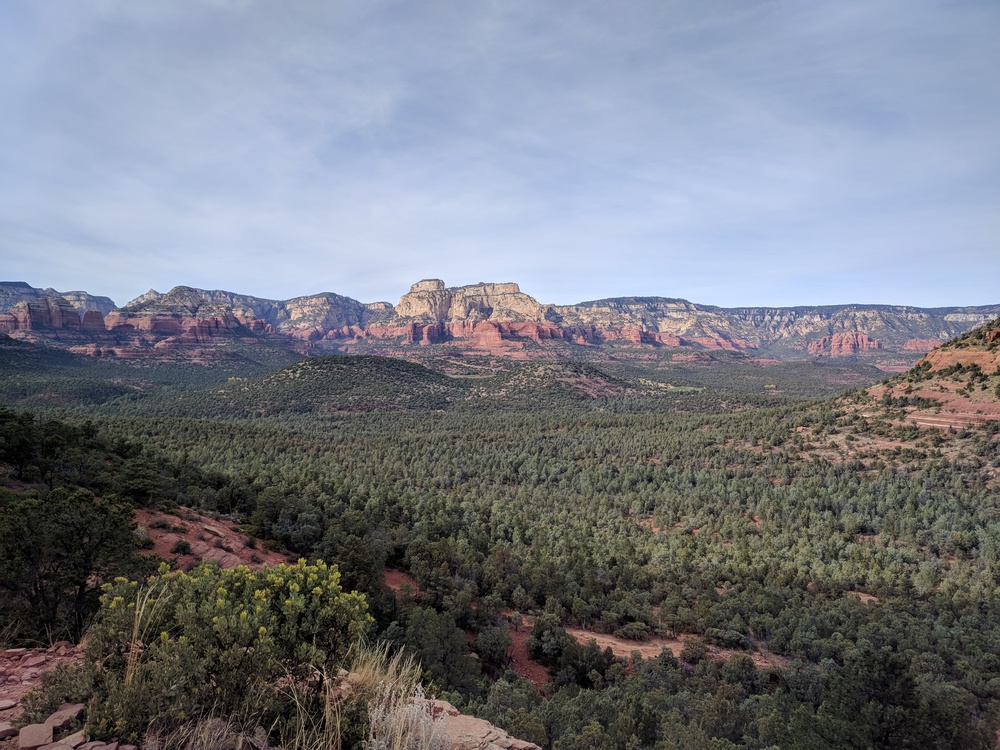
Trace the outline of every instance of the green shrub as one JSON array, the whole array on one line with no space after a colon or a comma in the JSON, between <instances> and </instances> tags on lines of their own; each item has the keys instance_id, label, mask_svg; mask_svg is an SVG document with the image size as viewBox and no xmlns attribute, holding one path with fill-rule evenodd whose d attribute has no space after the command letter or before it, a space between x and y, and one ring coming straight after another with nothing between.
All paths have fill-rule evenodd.
<instances>
[{"instance_id":1,"label":"green shrub","mask_svg":"<svg viewBox=\"0 0 1000 750\"><path fill-rule=\"evenodd\" d=\"M708 646L704 641L699 638L686 638L679 658L690 664L696 664L703 660L708 654Z\"/></svg>"},{"instance_id":2,"label":"green shrub","mask_svg":"<svg viewBox=\"0 0 1000 750\"><path fill-rule=\"evenodd\" d=\"M44 672L41 676L40 688L29 690L20 700L21 713L17 721L18 727L34 723L42 723L64 703L85 703L89 700L93 690L93 668L87 665L81 666L74 664L60 664L54 669Z\"/></svg>"},{"instance_id":3,"label":"green shrub","mask_svg":"<svg viewBox=\"0 0 1000 750\"><path fill-rule=\"evenodd\" d=\"M170 550L172 554L185 555L189 555L193 552L190 543L186 540L182 539L178 539Z\"/></svg>"},{"instance_id":4,"label":"green shrub","mask_svg":"<svg viewBox=\"0 0 1000 750\"><path fill-rule=\"evenodd\" d=\"M98 619L90 633L86 664L94 666L95 696L87 723L94 736L136 742L148 732L166 733L189 721L214 715L250 729L263 726L280 730L282 719L291 715L288 693L275 687L281 683L296 685L298 698L321 695L325 675L334 672L352 644L367 633L372 621L363 595L342 592L336 566L298 564L254 570L243 567L225 570L207 562L189 573L162 571L143 585L120 578L105 587Z\"/></svg>"},{"instance_id":5,"label":"green shrub","mask_svg":"<svg viewBox=\"0 0 1000 750\"><path fill-rule=\"evenodd\" d=\"M646 623L638 622L630 622L617 629L614 633L615 636L629 640L640 641L648 640L652 636L652 631Z\"/></svg>"}]
</instances>

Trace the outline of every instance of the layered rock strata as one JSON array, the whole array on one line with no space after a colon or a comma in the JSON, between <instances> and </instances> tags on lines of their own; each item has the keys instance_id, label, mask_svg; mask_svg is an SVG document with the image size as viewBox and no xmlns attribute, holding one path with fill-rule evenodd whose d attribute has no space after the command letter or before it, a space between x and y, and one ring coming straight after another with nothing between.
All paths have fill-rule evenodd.
<instances>
[{"instance_id":1,"label":"layered rock strata","mask_svg":"<svg viewBox=\"0 0 1000 750\"><path fill-rule=\"evenodd\" d=\"M277 301L219 290L204 290L181 286L162 294L153 289L120 308L105 310L100 298L76 292L64 295L18 283L0 284L0 332L22 337L37 336L71 343L76 351L100 355L136 356L153 351L202 351L233 340L251 342L265 336L304 348L322 343L335 349L370 343L384 348L445 345L484 353L545 355L545 350L558 346L551 356L567 354L566 346L609 347L616 351L663 348L714 351L747 351L778 358L882 356L888 354L912 357L1000 314L1000 306L925 309L901 306L857 305L780 308L722 308L662 297L630 297L599 300L564 306L540 303L513 283L482 283L450 288L440 279L425 279L414 284L395 306L387 302L364 303L331 292Z\"/></svg>"}]
</instances>

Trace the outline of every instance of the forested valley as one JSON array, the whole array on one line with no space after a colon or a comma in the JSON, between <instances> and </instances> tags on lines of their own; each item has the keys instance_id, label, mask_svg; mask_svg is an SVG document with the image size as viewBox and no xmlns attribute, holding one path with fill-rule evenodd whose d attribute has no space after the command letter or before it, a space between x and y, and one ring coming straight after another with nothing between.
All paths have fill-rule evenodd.
<instances>
[{"instance_id":1,"label":"forested valley","mask_svg":"<svg viewBox=\"0 0 1000 750\"><path fill-rule=\"evenodd\" d=\"M1000 712L1000 445L996 420L960 430L921 430L898 419L903 405L886 398L864 412L865 390L830 397L830 385L808 389L808 367L766 373L736 364L699 379L697 371L645 372L572 363L519 365L486 378L454 378L394 359L329 357L303 361L258 377L192 378L189 384L130 385L124 377L108 392L83 380L67 403L32 401L34 368L7 380L0 430L2 540L0 592L10 617L7 640L27 643L57 631L79 638L100 604L90 576L143 578L153 564L133 554L142 541L129 531L128 508L188 506L237 520L254 542L338 567L342 591L363 593L367 619L351 620L369 641L418 659L424 689L543 748L992 748ZM46 553L30 536L76 535L87 514L100 517L112 554L62 564L76 573L28 585L34 556ZM569 634L568 627L642 644L652 638L684 638L680 654L618 656ZM527 648L549 677L537 688L511 668L511 643L519 628L528 631ZM992 392L1000 379L960 368L950 375ZM386 570L401 571L414 581L395 592L386 585ZM42 514L53 529L34 528Z\"/></svg>"}]
</instances>

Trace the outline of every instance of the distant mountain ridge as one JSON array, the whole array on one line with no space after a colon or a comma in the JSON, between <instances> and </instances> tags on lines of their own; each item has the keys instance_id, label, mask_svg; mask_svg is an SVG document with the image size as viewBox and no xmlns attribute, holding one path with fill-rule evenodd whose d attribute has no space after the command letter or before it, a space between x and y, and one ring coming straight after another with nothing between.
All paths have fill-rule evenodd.
<instances>
[{"instance_id":1,"label":"distant mountain ridge","mask_svg":"<svg viewBox=\"0 0 1000 750\"><path fill-rule=\"evenodd\" d=\"M161 294L153 289L117 309L109 299L80 292L61 293L16 282L0 282L0 333L63 346L86 353L125 356L210 349L225 341L239 340L249 344L262 337L320 351L368 351L386 353L412 346L447 346L453 349L518 358L573 357L574 346L625 354L652 349L697 352L727 350L780 359L841 356L888 357L910 362L936 346L1000 315L1000 305L935 308L859 304L814 306L725 308L662 297L622 297L564 305L543 304L521 291L517 283L485 283L449 288L439 279L428 279L415 283L395 306L388 302L365 303L339 294L325 293L280 300L181 286Z\"/></svg>"},{"instance_id":2,"label":"distant mountain ridge","mask_svg":"<svg viewBox=\"0 0 1000 750\"><path fill-rule=\"evenodd\" d=\"M20 303L42 300L48 298L64 298L81 314L88 311L98 311L104 316L116 307L114 301L107 297L101 296L95 296L83 291L59 292L51 288L35 288L24 282L0 282L0 312L6 312Z\"/></svg>"}]
</instances>

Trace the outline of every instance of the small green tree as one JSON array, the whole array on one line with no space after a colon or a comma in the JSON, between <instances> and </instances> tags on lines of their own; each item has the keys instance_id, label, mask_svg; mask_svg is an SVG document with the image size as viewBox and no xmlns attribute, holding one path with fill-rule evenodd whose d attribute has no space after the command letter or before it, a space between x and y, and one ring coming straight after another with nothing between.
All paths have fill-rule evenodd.
<instances>
[{"instance_id":1,"label":"small green tree","mask_svg":"<svg viewBox=\"0 0 1000 750\"><path fill-rule=\"evenodd\" d=\"M40 497L0 493L0 597L7 599L9 618L21 624L21 636L25 638L64 637L79 638L88 619L97 609L100 584L109 577L140 567L130 505L108 498L101 500L88 491L57 488Z\"/></svg>"}]
</instances>

